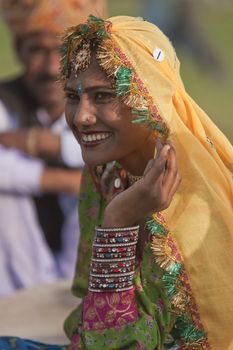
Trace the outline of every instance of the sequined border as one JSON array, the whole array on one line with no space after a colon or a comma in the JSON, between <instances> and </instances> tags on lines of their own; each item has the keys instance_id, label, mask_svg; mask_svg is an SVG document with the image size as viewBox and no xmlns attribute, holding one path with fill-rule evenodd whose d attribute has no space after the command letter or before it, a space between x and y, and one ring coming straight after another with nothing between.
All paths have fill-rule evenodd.
<instances>
[{"instance_id":1,"label":"sequined border","mask_svg":"<svg viewBox=\"0 0 233 350\"><path fill-rule=\"evenodd\" d=\"M210 350L211 348L206 335L201 321L196 303L192 294L191 288L188 276L183 263L181 255L174 240L172 233L169 230L161 213L156 213L147 222L147 226L151 233L151 248L153 252L155 262L165 271L162 279L164 283L166 292L171 302L171 307L176 317L175 327L179 332L182 339L182 343L178 343L179 349L186 350Z\"/></svg>"}]
</instances>

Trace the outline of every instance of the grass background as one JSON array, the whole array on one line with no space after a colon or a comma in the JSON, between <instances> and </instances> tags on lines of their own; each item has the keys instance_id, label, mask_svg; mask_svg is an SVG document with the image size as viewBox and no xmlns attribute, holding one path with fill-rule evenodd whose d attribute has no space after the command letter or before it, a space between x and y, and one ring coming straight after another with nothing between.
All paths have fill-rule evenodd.
<instances>
[{"instance_id":1,"label":"grass background","mask_svg":"<svg viewBox=\"0 0 233 350\"><path fill-rule=\"evenodd\" d=\"M233 142L233 60L233 5L232 1L226 2L222 1L220 5L213 5L207 4L203 5L203 2L197 2L199 24L203 33L213 47L218 57L220 57L225 73L223 76L218 78L207 70L200 69L200 65L191 56L177 48L177 53L181 63L181 74L187 90L190 94L197 102L209 115L212 119L232 142ZM2 20L0 20L0 78L1 80L18 74L22 68L18 62L14 53L11 36ZM143 13L143 6L146 6L146 0L109 0L109 15L126 15L141 16Z\"/></svg>"}]
</instances>

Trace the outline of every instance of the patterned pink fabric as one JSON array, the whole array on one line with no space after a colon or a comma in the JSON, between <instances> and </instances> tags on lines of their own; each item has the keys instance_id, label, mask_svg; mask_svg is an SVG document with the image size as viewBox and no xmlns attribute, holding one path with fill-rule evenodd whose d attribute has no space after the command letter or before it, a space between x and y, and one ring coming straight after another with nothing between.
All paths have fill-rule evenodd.
<instances>
[{"instance_id":1,"label":"patterned pink fabric","mask_svg":"<svg viewBox=\"0 0 233 350\"><path fill-rule=\"evenodd\" d=\"M113 327L115 328L119 328L129 323L135 322L139 317L135 300L134 295L134 291L132 288L131 290L122 292L100 292L102 293L89 292L87 296L85 297L83 305L83 328L86 330L102 330Z\"/></svg>"},{"instance_id":2,"label":"patterned pink fabric","mask_svg":"<svg viewBox=\"0 0 233 350\"><path fill-rule=\"evenodd\" d=\"M78 334L76 334L72 336L71 343L69 346L68 350L81 350L81 348L80 335Z\"/></svg>"}]
</instances>

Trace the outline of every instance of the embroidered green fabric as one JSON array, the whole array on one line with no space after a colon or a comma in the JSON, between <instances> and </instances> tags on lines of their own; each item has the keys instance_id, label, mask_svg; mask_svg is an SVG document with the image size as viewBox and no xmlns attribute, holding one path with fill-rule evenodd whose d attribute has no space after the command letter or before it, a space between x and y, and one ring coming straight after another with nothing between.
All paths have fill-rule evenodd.
<instances>
[{"instance_id":1,"label":"embroidered green fabric","mask_svg":"<svg viewBox=\"0 0 233 350\"><path fill-rule=\"evenodd\" d=\"M104 348L111 349L142 349L153 350L162 346L173 325L173 320L170 311L170 306L169 301L165 294L162 279L162 271L158 265L154 262L150 242L145 247L143 259L137 269L134 280L136 301L140 316L137 321L124 327L120 330L111 328L105 330L103 334L97 331L83 331L81 322L82 306L81 304L67 319L64 326L66 333L70 339L76 334L80 334L83 343L81 349L100 349ZM76 272L73 285L73 294L82 298L86 295L88 286L89 269L91 258L91 247L95 232L95 226L101 223L106 202L97 191L90 173L85 169L84 171L80 199L80 215L81 235ZM174 342L170 336L171 344Z\"/></svg>"}]
</instances>

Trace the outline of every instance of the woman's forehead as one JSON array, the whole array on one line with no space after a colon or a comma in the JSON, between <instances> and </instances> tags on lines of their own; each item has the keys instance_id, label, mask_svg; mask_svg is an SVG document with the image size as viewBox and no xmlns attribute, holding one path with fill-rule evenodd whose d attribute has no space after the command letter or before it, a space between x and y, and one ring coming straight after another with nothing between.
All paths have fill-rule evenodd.
<instances>
[{"instance_id":1,"label":"woman's forehead","mask_svg":"<svg viewBox=\"0 0 233 350\"><path fill-rule=\"evenodd\" d=\"M95 56L93 55L92 55L90 64L86 70L85 71L81 71L77 73L73 72L71 72L70 76L67 80L66 86L73 87L74 85L76 86L81 83L83 85L90 85L90 83L105 85L111 87L112 87L112 83L111 79L109 79L104 71L100 66Z\"/></svg>"}]
</instances>

